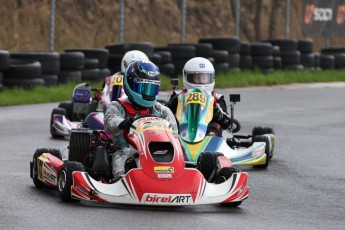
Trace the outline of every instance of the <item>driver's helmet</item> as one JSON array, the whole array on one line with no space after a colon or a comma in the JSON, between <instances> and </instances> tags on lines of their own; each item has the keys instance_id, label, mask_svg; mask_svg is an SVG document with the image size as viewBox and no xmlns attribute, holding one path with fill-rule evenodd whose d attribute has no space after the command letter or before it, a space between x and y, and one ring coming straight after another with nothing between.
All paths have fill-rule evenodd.
<instances>
[{"instance_id":1,"label":"driver's helmet","mask_svg":"<svg viewBox=\"0 0 345 230\"><path fill-rule=\"evenodd\" d=\"M157 102L160 85L160 72L157 66L151 62L146 60L140 60L132 62L128 65L125 71L124 78L124 90L129 99L132 103L132 104L147 108L151 107Z\"/></svg>"},{"instance_id":2,"label":"driver's helmet","mask_svg":"<svg viewBox=\"0 0 345 230\"><path fill-rule=\"evenodd\" d=\"M132 62L135 60L149 60L148 56L144 53L142 51L136 50L132 50L127 52L126 52L122 59L121 64L121 71L124 72L125 72L126 67Z\"/></svg>"},{"instance_id":3,"label":"driver's helmet","mask_svg":"<svg viewBox=\"0 0 345 230\"><path fill-rule=\"evenodd\" d=\"M197 87L209 93L213 92L215 81L215 72L214 68L212 64L208 59L200 57L197 57L190 59L185 65L183 69L183 83L185 88L189 90Z\"/></svg>"}]
</instances>

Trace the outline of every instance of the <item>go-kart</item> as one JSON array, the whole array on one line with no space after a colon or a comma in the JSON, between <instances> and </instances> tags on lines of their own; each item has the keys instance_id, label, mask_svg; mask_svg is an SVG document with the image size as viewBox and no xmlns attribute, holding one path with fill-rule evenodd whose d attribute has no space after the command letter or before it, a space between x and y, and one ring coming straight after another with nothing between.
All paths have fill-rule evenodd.
<instances>
[{"instance_id":1,"label":"go-kart","mask_svg":"<svg viewBox=\"0 0 345 230\"><path fill-rule=\"evenodd\" d=\"M58 105L58 108L52 109L50 124L50 130L52 137L58 138L62 137L69 136L72 129L85 127L94 130L103 129L104 125L103 120L105 111L110 103L124 95L123 87L123 75L115 74L112 76L105 78L103 88L91 88L88 83L83 83L78 85L74 88L71 102L63 102ZM93 96L90 95L93 91Z\"/></svg>"},{"instance_id":2,"label":"go-kart","mask_svg":"<svg viewBox=\"0 0 345 230\"><path fill-rule=\"evenodd\" d=\"M220 203L226 206L238 206L249 196L249 190L247 183L247 173L233 166L229 160L221 154L205 153L201 154L198 161L198 168L186 168L182 149L177 135L173 134L170 123L162 118L154 117L140 117L134 121L127 135L130 144L136 148L137 154L127 159L125 166L125 176L115 182L111 182L111 169L110 162L115 150L110 139L108 139L104 132L86 129L73 129L71 133L68 160L63 161L59 149L37 149L33 156L33 160L30 164L30 174L36 187L48 187L57 188L60 198L64 201L82 200L102 202L144 205L177 206Z\"/></svg>"},{"instance_id":3,"label":"go-kart","mask_svg":"<svg viewBox=\"0 0 345 230\"><path fill-rule=\"evenodd\" d=\"M274 134L272 128L254 127L252 135L243 136L239 135L234 135L232 131L234 127L231 122L229 130L231 136L226 141L221 137L207 135L207 127L213 117L213 112L214 98L198 88L194 88L185 93L178 95L178 104L176 114L176 118L179 123L180 135L180 139L185 151L185 161L189 164L196 165L199 155L203 152L219 152L223 154L235 165L253 165L254 167L265 168L269 165L269 161L273 155L274 141ZM230 95L231 109L231 118L234 119L234 104L240 100L240 95Z\"/></svg>"}]
</instances>

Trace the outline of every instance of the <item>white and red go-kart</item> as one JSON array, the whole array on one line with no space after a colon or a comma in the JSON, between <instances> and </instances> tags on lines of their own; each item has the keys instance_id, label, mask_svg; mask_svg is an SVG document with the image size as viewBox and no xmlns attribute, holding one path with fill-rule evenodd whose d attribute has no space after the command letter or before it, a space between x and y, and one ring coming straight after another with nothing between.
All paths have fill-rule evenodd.
<instances>
[{"instance_id":1,"label":"white and red go-kart","mask_svg":"<svg viewBox=\"0 0 345 230\"><path fill-rule=\"evenodd\" d=\"M111 139L102 139L101 131L83 130L72 130L69 151L69 160L62 162L60 150L54 149L37 149L30 164L31 174L34 184L38 187L46 186L56 188L60 197L64 201L78 200L143 205L165 205L169 206L176 205L191 205L220 203L226 206L236 207L249 196L249 189L247 185L247 173L233 167L230 161L221 154L208 152L201 154L198 164L198 168L186 168L182 149L177 135L173 135L170 123L162 118L154 117L142 117L134 121L128 133L128 139L132 146L135 146L138 152L138 156L126 161L126 173L123 178L114 183L109 183L111 174L110 164L113 151ZM89 143L83 146L77 146L79 142ZM79 161L70 161L74 159Z\"/></svg>"}]
</instances>

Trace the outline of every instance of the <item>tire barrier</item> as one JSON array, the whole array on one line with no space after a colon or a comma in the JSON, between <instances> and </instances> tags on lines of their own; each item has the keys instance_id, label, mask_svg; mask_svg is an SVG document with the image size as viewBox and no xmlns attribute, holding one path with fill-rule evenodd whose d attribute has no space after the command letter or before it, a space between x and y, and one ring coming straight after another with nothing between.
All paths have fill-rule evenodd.
<instances>
[{"instance_id":1,"label":"tire barrier","mask_svg":"<svg viewBox=\"0 0 345 230\"><path fill-rule=\"evenodd\" d=\"M57 76L60 70L60 57L59 53L55 52L11 52L10 54L10 58L14 59L27 60L33 60L39 62L41 65L41 79L46 80L45 83L46 86L52 86L57 84L58 82L58 78Z\"/></svg>"},{"instance_id":2,"label":"tire barrier","mask_svg":"<svg viewBox=\"0 0 345 230\"><path fill-rule=\"evenodd\" d=\"M255 42L251 43L251 53L253 65L254 68L257 68L265 72L270 71L274 68L274 64L273 51L272 45L270 43L262 42Z\"/></svg>"},{"instance_id":3,"label":"tire barrier","mask_svg":"<svg viewBox=\"0 0 345 230\"><path fill-rule=\"evenodd\" d=\"M321 50L321 54L329 55L333 55L334 57L334 68L337 69L345 69L345 47L332 47L330 48L326 48ZM320 60L326 61L324 60L328 58L323 57L324 58ZM328 63L327 60L326 63Z\"/></svg>"},{"instance_id":4,"label":"tire barrier","mask_svg":"<svg viewBox=\"0 0 345 230\"><path fill-rule=\"evenodd\" d=\"M228 52L229 57L227 62L229 67L229 69L239 69L240 67L240 55L241 45L240 40L236 37L213 37L209 38L201 38L199 39L199 43L206 43L212 44L213 48L213 50L219 50ZM218 61L215 59L219 59L219 57L214 57L212 56L215 60L215 63L219 64L219 65L216 66L222 66L225 68L226 65L220 63L226 63L224 62ZM216 71L225 71L228 69L217 68Z\"/></svg>"},{"instance_id":5,"label":"tire barrier","mask_svg":"<svg viewBox=\"0 0 345 230\"><path fill-rule=\"evenodd\" d=\"M248 70L252 69L253 65L253 63L251 53L251 44L249 43L241 43L240 48L240 69L247 70Z\"/></svg>"},{"instance_id":6,"label":"tire barrier","mask_svg":"<svg viewBox=\"0 0 345 230\"><path fill-rule=\"evenodd\" d=\"M9 52L5 50L0 50L0 72L3 71L7 70L9 66L9 62L10 56Z\"/></svg>"},{"instance_id":7,"label":"tire barrier","mask_svg":"<svg viewBox=\"0 0 345 230\"><path fill-rule=\"evenodd\" d=\"M265 72L282 69L287 70L320 69L345 69L345 47L333 47L322 49L321 53L313 52L313 41L306 39L302 40L286 39L272 39L261 42L241 43L237 37L213 37L211 38L200 38L198 43L171 43L164 47L154 47L151 42L123 43L107 44L104 49L66 49L63 53L49 52L11 52L4 50L0 50L0 88L21 86L27 88L37 85L44 85L49 86L72 81L78 83L84 81L97 81L120 70L122 57L129 50L139 50L145 53L160 69L162 73L173 78L182 74L182 70L186 62L193 57L203 57L209 59L214 65L216 73L230 69L250 70L257 67Z\"/></svg>"},{"instance_id":8,"label":"tire barrier","mask_svg":"<svg viewBox=\"0 0 345 230\"><path fill-rule=\"evenodd\" d=\"M70 82L81 83L82 81L82 75L81 70L84 69L85 63L85 56L83 52L75 52L69 51L71 52L66 52L60 53L60 71L58 75L58 82L62 84Z\"/></svg>"},{"instance_id":9,"label":"tire barrier","mask_svg":"<svg viewBox=\"0 0 345 230\"><path fill-rule=\"evenodd\" d=\"M160 72L172 78L175 76L175 66L172 62L172 59L171 52L167 51L155 51L152 59L151 60L152 62L157 64L157 65L160 70ZM155 63L155 56L157 60L156 61ZM160 58L157 58L158 57Z\"/></svg>"},{"instance_id":10,"label":"tire barrier","mask_svg":"<svg viewBox=\"0 0 345 230\"><path fill-rule=\"evenodd\" d=\"M169 52L171 53L172 63L175 67L173 76L169 75L175 79L177 76L182 74L182 71L185 64L188 60L196 56L196 50L195 46L191 45L183 45L185 44L179 45L173 45L171 44L170 46L162 47L156 47L154 48L154 52L158 52L162 51Z\"/></svg>"},{"instance_id":11,"label":"tire barrier","mask_svg":"<svg viewBox=\"0 0 345 230\"><path fill-rule=\"evenodd\" d=\"M3 85L10 88L15 87L31 88L38 85L45 85L44 79L42 77L42 68L40 62L32 60L14 59L10 58L8 62L8 69L3 72Z\"/></svg>"},{"instance_id":12,"label":"tire barrier","mask_svg":"<svg viewBox=\"0 0 345 230\"><path fill-rule=\"evenodd\" d=\"M108 67L112 75L113 74L121 70L121 62L123 57L126 52L133 50L138 50L143 52L147 55L149 59L151 59L154 53L153 43L149 42L138 42L136 43L111 43L106 45L105 47L109 52L108 64L107 69Z\"/></svg>"},{"instance_id":13,"label":"tire barrier","mask_svg":"<svg viewBox=\"0 0 345 230\"><path fill-rule=\"evenodd\" d=\"M81 72L82 72L82 80L91 81L97 81L102 79L107 76L111 75L111 71L108 67L109 63L109 53L110 53L108 49L98 49L94 48L96 49L66 49L65 52L81 52L85 55L85 59L84 68Z\"/></svg>"},{"instance_id":14,"label":"tire barrier","mask_svg":"<svg viewBox=\"0 0 345 230\"><path fill-rule=\"evenodd\" d=\"M305 67L303 68L314 69L315 63L315 55L313 52L313 44L312 40L308 40L298 40L297 45L299 50L301 54L301 64Z\"/></svg>"}]
</instances>

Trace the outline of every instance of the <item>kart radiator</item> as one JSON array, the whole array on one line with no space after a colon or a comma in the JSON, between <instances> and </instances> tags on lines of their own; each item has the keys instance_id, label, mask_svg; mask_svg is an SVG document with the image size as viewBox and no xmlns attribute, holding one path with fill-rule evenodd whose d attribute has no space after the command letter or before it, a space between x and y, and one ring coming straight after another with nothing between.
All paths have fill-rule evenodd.
<instances>
[{"instance_id":1,"label":"kart radiator","mask_svg":"<svg viewBox=\"0 0 345 230\"><path fill-rule=\"evenodd\" d=\"M71 132L69 142L69 153L68 160L71 161L76 161L82 163L85 167L87 169L91 168L90 167L91 145L90 147L91 142L92 130L84 129L72 129Z\"/></svg>"}]
</instances>

